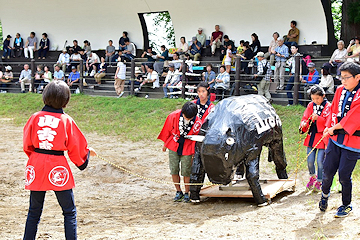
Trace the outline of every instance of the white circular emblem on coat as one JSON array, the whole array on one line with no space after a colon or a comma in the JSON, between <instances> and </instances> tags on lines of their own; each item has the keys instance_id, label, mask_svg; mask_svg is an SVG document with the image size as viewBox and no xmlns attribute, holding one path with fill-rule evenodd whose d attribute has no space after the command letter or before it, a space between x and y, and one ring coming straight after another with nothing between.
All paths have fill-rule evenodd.
<instances>
[{"instance_id":1,"label":"white circular emblem on coat","mask_svg":"<svg viewBox=\"0 0 360 240\"><path fill-rule=\"evenodd\" d=\"M35 177L35 171L33 166L32 165L28 165L25 170L25 186L28 186L34 181Z\"/></svg>"},{"instance_id":2,"label":"white circular emblem on coat","mask_svg":"<svg viewBox=\"0 0 360 240\"><path fill-rule=\"evenodd\" d=\"M50 182L55 186L60 187L64 186L68 181L69 179L69 173L67 169L63 166L56 166L58 167L54 167L50 172L48 177Z\"/></svg>"}]
</instances>

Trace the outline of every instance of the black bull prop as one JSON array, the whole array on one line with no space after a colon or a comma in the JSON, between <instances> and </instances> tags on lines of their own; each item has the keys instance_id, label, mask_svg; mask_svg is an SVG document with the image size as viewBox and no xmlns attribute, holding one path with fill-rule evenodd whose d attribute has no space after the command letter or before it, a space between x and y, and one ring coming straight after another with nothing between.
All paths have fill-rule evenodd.
<instances>
[{"instance_id":1,"label":"black bull prop","mask_svg":"<svg viewBox=\"0 0 360 240\"><path fill-rule=\"evenodd\" d=\"M255 200L258 204L264 204L266 201L259 182L259 163L261 151L263 146L268 147L268 162L273 161L276 167L276 172L279 179L287 179L288 177L286 170L287 163L283 147L282 124L280 119L275 110L264 97L257 95L248 95L244 96L227 98L218 103L214 109L209 115L201 130L200 136L187 136L199 141L196 145L196 150L193 162L191 178L191 183L203 183L206 172L211 182L221 184L228 184L232 181L234 170L239 165L244 164L246 168L246 178L249 184ZM202 186L190 186L191 200L199 200L199 193Z\"/></svg>"}]
</instances>

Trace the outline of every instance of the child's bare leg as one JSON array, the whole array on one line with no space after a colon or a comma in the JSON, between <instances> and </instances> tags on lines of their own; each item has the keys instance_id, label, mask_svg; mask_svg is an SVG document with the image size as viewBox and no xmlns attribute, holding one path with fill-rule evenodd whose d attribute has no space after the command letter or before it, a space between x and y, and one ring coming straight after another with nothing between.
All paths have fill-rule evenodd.
<instances>
[{"instance_id":1,"label":"child's bare leg","mask_svg":"<svg viewBox=\"0 0 360 240\"><path fill-rule=\"evenodd\" d=\"M183 179L184 177L184 183L190 183L190 177L185 177L184 175ZM185 192L188 193L189 193L190 189L190 186L189 185L185 185Z\"/></svg>"},{"instance_id":2,"label":"child's bare leg","mask_svg":"<svg viewBox=\"0 0 360 240\"><path fill-rule=\"evenodd\" d=\"M180 183L180 176L178 175L172 175L172 179L174 183ZM175 184L176 191L181 191L181 188L179 184Z\"/></svg>"}]
</instances>

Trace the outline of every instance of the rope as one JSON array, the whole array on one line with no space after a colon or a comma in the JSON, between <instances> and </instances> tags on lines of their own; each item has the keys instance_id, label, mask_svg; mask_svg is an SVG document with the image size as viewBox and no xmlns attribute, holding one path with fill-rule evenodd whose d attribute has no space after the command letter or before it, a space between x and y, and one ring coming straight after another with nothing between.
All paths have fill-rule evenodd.
<instances>
[{"instance_id":1,"label":"rope","mask_svg":"<svg viewBox=\"0 0 360 240\"><path fill-rule=\"evenodd\" d=\"M158 183L161 184L181 185L182 184L186 186L203 186L201 185L210 186L219 186L224 184L215 184L210 182L202 183L176 183L168 181L165 181L147 177L144 176L131 171L117 164L110 161L99 155L96 155L98 158L106 162L114 167L119 169L131 175L133 175L145 180Z\"/></svg>"}]
</instances>

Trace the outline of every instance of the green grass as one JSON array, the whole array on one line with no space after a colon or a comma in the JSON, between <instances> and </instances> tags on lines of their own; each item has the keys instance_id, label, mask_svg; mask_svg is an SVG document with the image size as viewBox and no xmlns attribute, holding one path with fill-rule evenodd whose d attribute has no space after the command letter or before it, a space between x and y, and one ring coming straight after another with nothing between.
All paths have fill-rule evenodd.
<instances>
[{"instance_id":1,"label":"green grass","mask_svg":"<svg viewBox=\"0 0 360 240\"><path fill-rule=\"evenodd\" d=\"M85 95L73 95L65 111L72 116L79 126L85 132L97 132L95 133L111 136L121 136L124 140L137 141L143 140L148 141L157 141L156 138L160 131L168 114L176 109L180 108L187 101L180 99L176 100L172 99L146 99L133 97L121 98L121 99L105 97L93 97ZM41 95L28 93L26 94L0 94L0 101L1 106L0 113L0 118L13 118L16 125L21 126L25 124L30 115L37 111L41 110L43 106ZM284 143L287 159L289 164L288 169L293 172L296 168L299 136L298 128L303 112L305 108L301 106L293 106L289 107L274 105L275 108L282 122L283 126ZM306 159L306 151L302 140L300 148L300 159L301 163L300 170L307 170ZM355 179L359 179L360 171L358 166L353 175Z\"/></svg>"}]
</instances>

